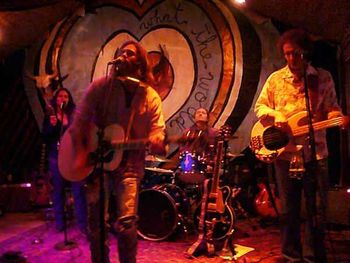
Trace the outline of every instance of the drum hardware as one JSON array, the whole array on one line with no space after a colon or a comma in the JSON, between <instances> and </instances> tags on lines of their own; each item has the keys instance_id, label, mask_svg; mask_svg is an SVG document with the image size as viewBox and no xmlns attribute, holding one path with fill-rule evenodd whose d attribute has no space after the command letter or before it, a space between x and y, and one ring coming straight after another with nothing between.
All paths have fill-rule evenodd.
<instances>
[{"instance_id":1,"label":"drum hardware","mask_svg":"<svg viewBox=\"0 0 350 263\"><path fill-rule=\"evenodd\" d=\"M227 152L226 155L226 157L230 159L230 160L234 159L238 157L242 157L245 155L243 154L234 154L230 152Z\"/></svg>"},{"instance_id":2,"label":"drum hardware","mask_svg":"<svg viewBox=\"0 0 350 263\"><path fill-rule=\"evenodd\" d=\"M141 189L147 189L152 188L158 185L169 184L175 184L175 175L173 171L171 170L155 167L145 167L145 173L143 178L141 181Z\"/></svg>"},{"instance_id":3,"label":"drum hardware","mask_svg":"<svg viewBox=\"0 0 350 263\"><path fill-rule=\"evenodd\" d=\"M155 167L145 167L145 171L146 170L158 173L167 173L172 174L173 172L172 170L166 169Z\"/></svg>"},{"instance_id":4,"label":"drum hardware","mask_svg":"<svg viewBox=\"0 0 350 263\"><path fill-rule=\"evenodd\" d=\"M172 160L168 159L167 159L164 157L159 156L155 155L148 155L145 157L145 161L148 162L173 162Z\"/></svg>"}]
</instances>

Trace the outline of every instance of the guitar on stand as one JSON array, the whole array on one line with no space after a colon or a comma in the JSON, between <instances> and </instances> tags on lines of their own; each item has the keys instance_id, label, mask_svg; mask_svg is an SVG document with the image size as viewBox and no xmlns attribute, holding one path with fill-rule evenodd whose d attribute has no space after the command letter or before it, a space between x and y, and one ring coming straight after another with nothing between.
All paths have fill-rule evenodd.
<instances>
[{"instance_id":1,"label":"guitar on stand","mask_svg":"<svg viewBox=\"0 0 350 263\"><path fill-rule=\"evenodd\" d=\"M212 179L206 179L204 183L204 189L201 204L201 209L198 227L198 238L185 253L190 257L196 257L204 250L208 256L214 256L216 251L222 249L222 242L224 242L224 247L229 245L232 253L234 255L233 247L228 243L230 242L233 234L234 218L233 211L230 205L231 203L231 189L227 186L219 187L220 170L223 159L224 141L221 137L217 142L216 149L216 154Z\"/></svg>"},{"instance_id":2,"label":"guitar on stand","mask_svg":"<svg viewBox=\"0 0 350 263\"><path fill-rule=\"evenodd\" d=\"M34 206L39 207L46 207L50 206L52 202L51 200L51 196L52 186L50 182L51 175L50 174L47 170L46 165L46 145L44 142L41 146L41 151L39 167L38 171L35 171L32 175L32 182L31 201Z\"/></svg>"},{"instance_id":3,"label":"guitar on stand","mask_svg":"<svg viewBox=\"0 0 350 263\"><path fill-rule=\"evenodd\" d=\"M32 184L31 201L34 206L39 207L48 207L52 205L51 194L53 187L51 183L51 175L48 170L47 163L47 153L46 149L47 145L43 142L41 145L41 149L39 167L38 171L36 171L31 175L32 180ZM49 101L52 97L52 91L51 93L45 89L40 88L38 89L40 97L43 101L44 105L44 111L45 115L50 116L55 114L54 110Z\"/></svg>"}]
</instances>

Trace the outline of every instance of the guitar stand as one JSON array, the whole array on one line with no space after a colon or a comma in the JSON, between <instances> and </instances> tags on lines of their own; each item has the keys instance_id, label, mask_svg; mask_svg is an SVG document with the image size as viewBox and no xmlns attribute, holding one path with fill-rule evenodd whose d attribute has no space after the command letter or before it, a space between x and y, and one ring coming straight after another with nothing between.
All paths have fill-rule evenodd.
<instances>
[{"instance_id":1,"label":"guitar stand","mask_svg":"<svg viewBox=\"0 0 350 263\"><path fill-rule=\"evenodd\" d=\"M231 260L229 261L235 260L233 261L237 260L236 256L236 252L234 248L233 239L233 234L234 230L233 229L229 235L228 233L228 237L225 239L223 247L219 253L218 254L219 257L224 259L227 260Z\"/></svg>"}]
</instances>

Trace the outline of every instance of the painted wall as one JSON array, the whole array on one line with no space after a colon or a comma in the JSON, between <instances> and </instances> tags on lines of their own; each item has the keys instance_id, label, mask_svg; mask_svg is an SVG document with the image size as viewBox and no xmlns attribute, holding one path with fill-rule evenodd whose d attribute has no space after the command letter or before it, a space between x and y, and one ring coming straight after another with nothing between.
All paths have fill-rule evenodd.
<instances>
[{"instance_id":1,"label":"painted wall","mask_svg":"<svg viewBox=\"0 0 350 263\"><path fill-rule=\"evenodd\" d=\"M197 107L206 107L211 111L210 123L217 128L226 123L230 125L238 138L230 142L231 152L238 153L248 146L251 127L256 121L252 108L263 83L268 75L282 65L281 59L277 54L274 42L279 35L268 19L256 19L218 1L176 1L172 0L158 1L150 1L137 2L113 1L114 5L99 6L93 12L85 13L80 10L56 25L46 41L37 45L29 51L26 66L28 71L42 74L56 68L61 76L69 75L62 85L71 90L76 101L79 102L86 88L92 80L106 74L108 61L112 60L121 43L131 39L140 41L149 53L154 66L158 66L162 53L165 60L157 75L158 82L155 88L162 97L167 129L170 135L181 134L183 130L193 124L192 115ZM26 81L26 87L33 110L40 126L43 114L32 82Z\"/></svg>"}]
</instances>

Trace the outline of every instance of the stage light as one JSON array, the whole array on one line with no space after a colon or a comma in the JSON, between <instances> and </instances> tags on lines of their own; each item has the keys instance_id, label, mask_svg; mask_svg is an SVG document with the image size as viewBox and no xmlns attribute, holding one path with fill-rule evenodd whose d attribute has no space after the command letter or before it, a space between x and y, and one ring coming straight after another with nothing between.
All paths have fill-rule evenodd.
<instances>
[{"instance_id":1,"label":"stage light","mask_svg":"<svg viewBox=\"0 0 350 263\"><path fill-rule=\"evenodd\" d=\"M245 4L246 1L244 0L235 0L233 1L237 4L241 4L239 5Z\"/></svg>"},{"instance_id":2,"label":"stage light","mask_svg":"<svg viewBox=\"0 0 350 263\"><path fill-rule=\"evenodd\" d=\"M346 192L349 194L350 194L350 188L348 188Z\"/></svg>"}]
</instances>

